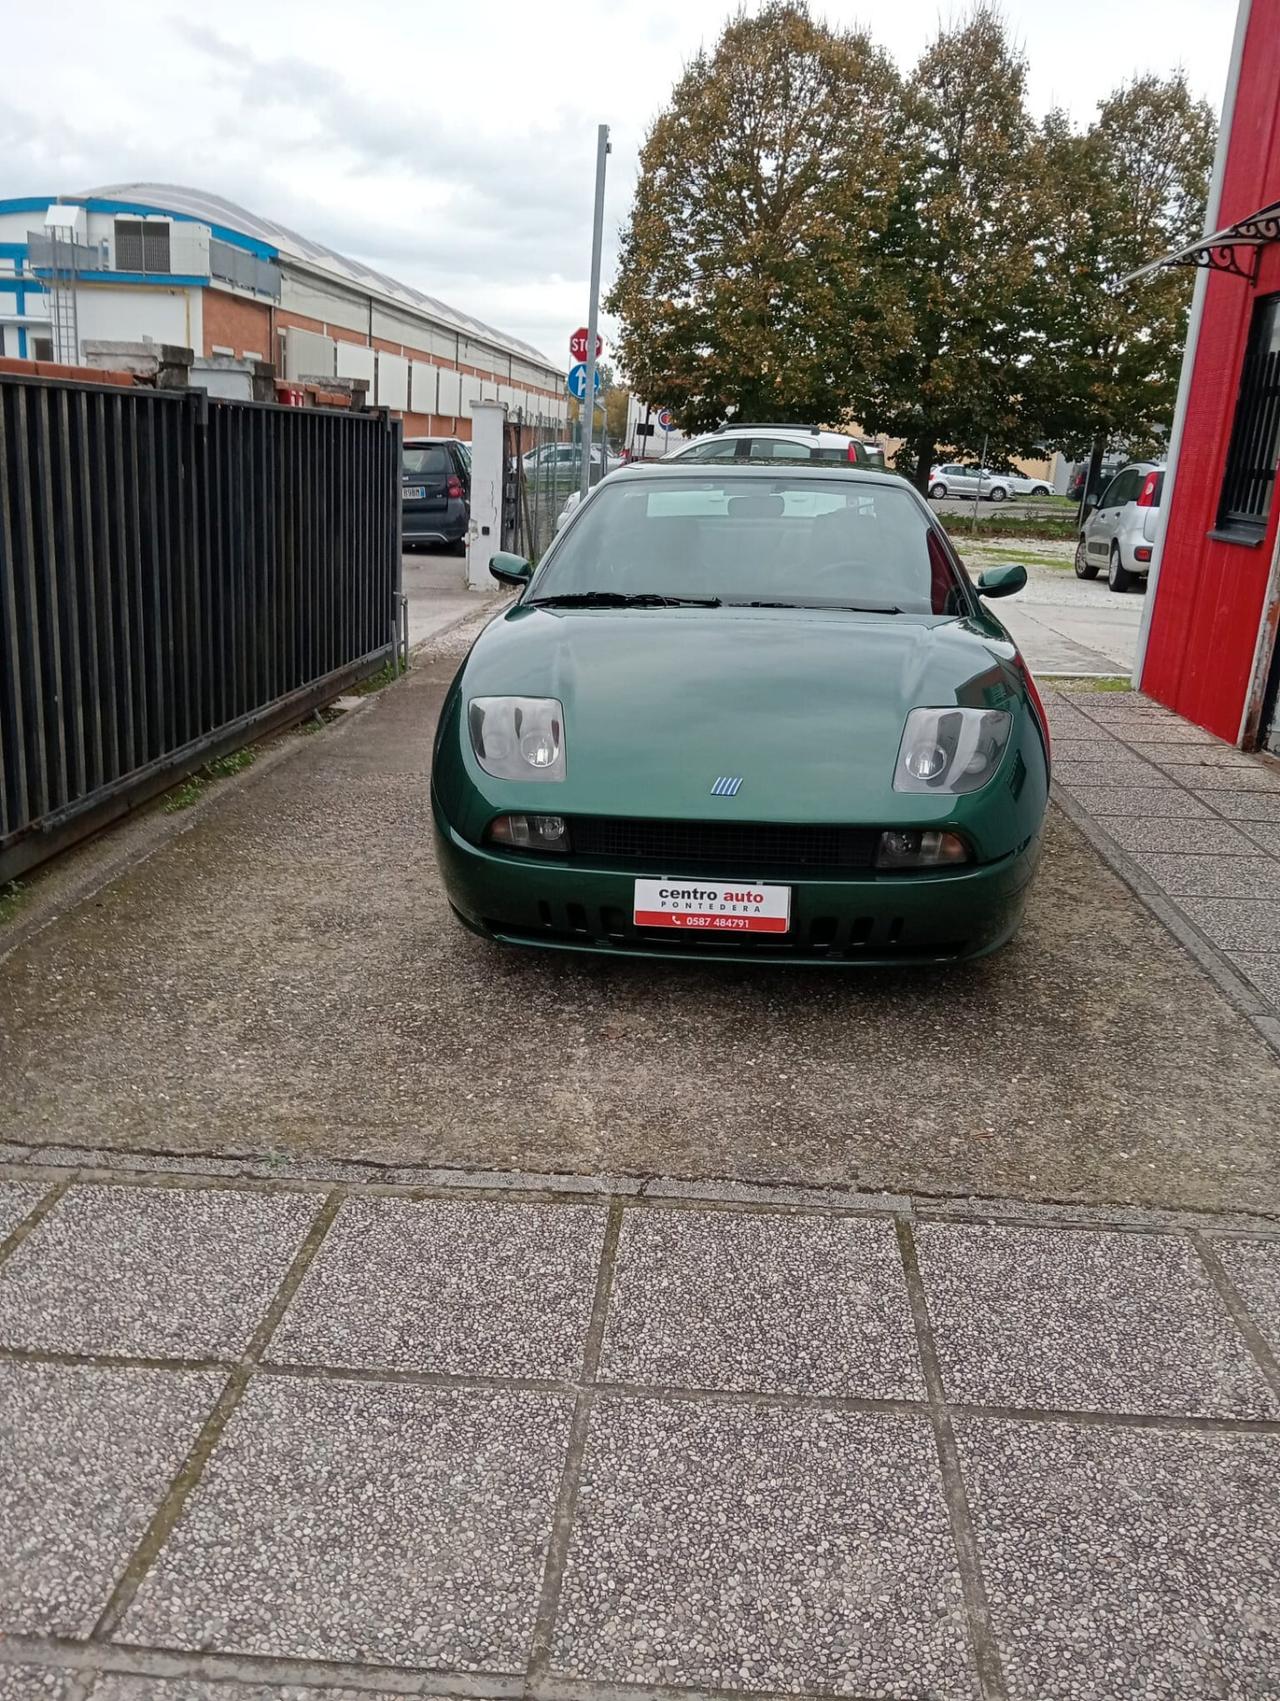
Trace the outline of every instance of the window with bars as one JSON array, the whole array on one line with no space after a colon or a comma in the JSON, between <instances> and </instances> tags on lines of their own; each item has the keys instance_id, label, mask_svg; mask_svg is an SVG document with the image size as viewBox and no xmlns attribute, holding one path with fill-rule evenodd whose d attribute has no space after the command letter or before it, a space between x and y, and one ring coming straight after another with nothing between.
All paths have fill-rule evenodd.
<instances>
[{"instance_id":1,"label":"window with bars","mask_svg":"<svg viewBox=\"0 0 1280 1701\"><path fill-rule=\"evenodd\" d=\"M1266 529L1275 487L1280 443L1280 293L1260 300L1255 306L1244 363L1219 506L1218 527L1249 536L1260 536Z\"/></svg>"},{"instance_id":2,"label":"window with bars","mask_svg":"<svg viewBox=\"0 0 1280 1701\"><path fill-rule=\"evenodd\" d=\"M115 267L120 271L152 273L167 273L171 271L170 241L170 223L166 220L118 219L115 222Z\"/></svg>"}]
</instances>

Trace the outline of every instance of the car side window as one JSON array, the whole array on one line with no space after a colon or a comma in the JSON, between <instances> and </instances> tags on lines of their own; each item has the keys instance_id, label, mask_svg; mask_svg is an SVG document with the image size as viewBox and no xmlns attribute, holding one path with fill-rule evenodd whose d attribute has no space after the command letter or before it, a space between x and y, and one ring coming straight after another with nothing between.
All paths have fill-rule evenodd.
<instances>
[{"instance_id":1,"label":"car side window","mask_svg":"<svg viewBox=\"0 0 1280 1701\"><path fill-rule=\"evenodd\" d=\"M1135 469L1127 469L1121 473L1115 481L1110 506L1123 506L1136 499L1140 487L1142 475Z\"/></svg>"},{"instance_id":2,"label":"car side window","mask_svg":"<svg viewBox=\"0 0 1280 1701\"><path fill-rule=\"evenodd\" d=\"M694 446L673 456L673 460L698 463L731 461L736 457L737 443L735 439L722 439Z\"/></svg>"},{"instance_id":3,"label":"car side window","mask_svg":"<svg viewBox=\"0 0 1280 1701\"><path fill-rule=\"evenodd\" d=\"M1123 480L1123 474L1114 477L1103 492L1098 504L1099 508L1107 508L1118 505L1118 496Z\"/></svg>"},{"instance_id":4,"label":"car side window","mask_svg":"<svg viewBox=\"0 0 1280 1701\"><path fill-rule=\"evenodd\" d=\"M753 438L750 453L753 458L773 460L809 461L812 457L812 449L810 444L793 440Z\"/></svg>"}]
</instances>

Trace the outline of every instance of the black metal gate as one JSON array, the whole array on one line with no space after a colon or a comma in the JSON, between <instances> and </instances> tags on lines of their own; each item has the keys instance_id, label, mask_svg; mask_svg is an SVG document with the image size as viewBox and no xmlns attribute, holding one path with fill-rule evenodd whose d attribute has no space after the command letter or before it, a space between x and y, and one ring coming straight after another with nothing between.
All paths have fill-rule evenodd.
<instances>
[{"instance_id":1,"label":"black metal gate","mask_svg":"<svg viewBox=\"0 0 1280 1701\"><path fill-rule=\"evenodd\" d=\"M398 619L401 428L386 416L217 401L198 391L178 393L42 380L0 375L0 881L8 879L245 737L296 717L393 657Z\"/></svg>"}]
</instances>

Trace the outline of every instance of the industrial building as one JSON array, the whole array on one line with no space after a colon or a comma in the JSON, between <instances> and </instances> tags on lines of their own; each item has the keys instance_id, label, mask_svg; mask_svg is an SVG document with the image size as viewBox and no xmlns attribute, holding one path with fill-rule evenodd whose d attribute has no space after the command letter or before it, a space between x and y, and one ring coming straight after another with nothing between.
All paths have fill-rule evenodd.
<instances>
[{"instance_id":1,"label":"industrial building","mask_svg":"<svg viewBox=\"0 0 1280 1701\"><path fill-rule=\"evenodd\" d=\"M125 184L74 194L0 199L0 357L79 364L85 343L151 341L190 348L199 359L268 360L285 380L336 378L367 380L369 400L404 416L406 434L470 436L471 407L477 400L498 400L538 421L560 422L568 416L563 372L536 349L450 306L210 193L172 185Z\"/></svg>"}]
</instances>

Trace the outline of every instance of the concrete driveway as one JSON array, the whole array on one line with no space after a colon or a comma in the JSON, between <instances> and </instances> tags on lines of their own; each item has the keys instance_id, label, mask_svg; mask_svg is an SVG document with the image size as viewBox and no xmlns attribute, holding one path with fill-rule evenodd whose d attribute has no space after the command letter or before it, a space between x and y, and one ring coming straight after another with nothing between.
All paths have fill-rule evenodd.
<instances>
[{"instance_id":1,"label":"concrete driveway","mask_svg":"<svg viewBox=\"0 0 1280 1701\"><path fill-rule=\"evenodd\" d=\"M1280 1075L1274 1054L1067 820L1052 816L1043 867L1022 935L1008 951L964 970L851 973L595 960L505 951L467 935L452 921L433 866L425 784L434 716L466 634L457 635L354 717L314 735L292 759L211 799L187 830L32 936L0 964L0 1137L29 1146L368 1160L374 1163L834 1184L878 1190L1217 1208L1280 1208Z\"/></svg>"},{"instance_id":2,"label":"concrete driveway","mask_svg":"<svg viewBox=\"0 0 1280 1701\"><path fill-rule=\"evenodd\" d=\"M1014 637L1035 674L1060 676L1131 675L1134 666L1143 604L1143 592L1112 593L1105 580L1078 580L1072 567L1075 545L1047 540L1018 541L1013 539L968 548L960 538L957 546L974 577L985 567L1020 562L1027 566L1028 584L1022 592L995 605L995 611Z\"/></svg>"}]
</instances>

